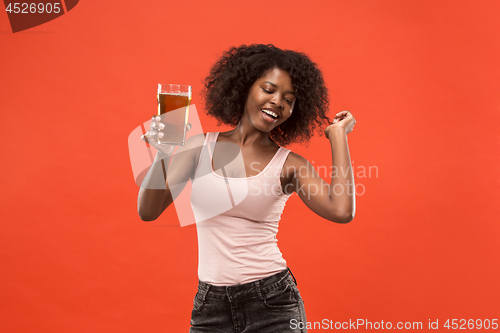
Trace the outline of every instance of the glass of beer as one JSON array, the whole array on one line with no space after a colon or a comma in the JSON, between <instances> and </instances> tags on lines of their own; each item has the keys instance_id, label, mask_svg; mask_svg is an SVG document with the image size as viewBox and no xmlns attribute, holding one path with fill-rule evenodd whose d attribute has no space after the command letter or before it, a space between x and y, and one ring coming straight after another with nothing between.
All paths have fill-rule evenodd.
<instances>
[{"instance_id":1,"label":"glass of beer","mask_svg":"<svg viewBox=\"0 0 500 333\"><path fill-rule=\"evenodd\" d=\"M158 139L158 143L165 144L184 145L186 136L186 128L188 121L189 106L192 96L192 87L188 85L166 84L158 84L157 96L158 108L158 114L161 118L161 122L166 126L162 131L164 135L162 138Z\"/></svg>"}]
</instances>

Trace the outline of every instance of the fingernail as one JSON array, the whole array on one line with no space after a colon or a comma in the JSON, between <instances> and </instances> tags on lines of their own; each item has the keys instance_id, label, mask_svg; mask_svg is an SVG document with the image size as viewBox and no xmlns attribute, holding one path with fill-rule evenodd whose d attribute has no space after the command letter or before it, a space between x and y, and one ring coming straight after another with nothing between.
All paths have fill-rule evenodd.
<instances>
[{"instance_id":1,"label":"fingernail","mask_svg":"<svg viewBox=\"0 0 500 333\"><path fill-rule=\"evenodd\" d=\"M158 127L159 125L159 129L164 129L165 127L165 125L163 123L159 123Z\"/></svg>"},{"instance_id":2,"label":"fingernail","mask_svg":"<svg viewBox=\"0 0 500 333\"><path fill-rule=\"evenodd\" d=\"M161 139L164 135L164 133L160 132L158 134L159 139L160 137Z\"/></svg>"},{"instance_id":3,"label":"fingernail","mask_svg":"<svg viewBox=\"0 0 500 333\"><path fill-rule=\"evenodd\" d=\"M159 122L160 120L161 122L161 117L160 116L156 116L155 119L155 120Z\"/></svg>"}]
</instances>

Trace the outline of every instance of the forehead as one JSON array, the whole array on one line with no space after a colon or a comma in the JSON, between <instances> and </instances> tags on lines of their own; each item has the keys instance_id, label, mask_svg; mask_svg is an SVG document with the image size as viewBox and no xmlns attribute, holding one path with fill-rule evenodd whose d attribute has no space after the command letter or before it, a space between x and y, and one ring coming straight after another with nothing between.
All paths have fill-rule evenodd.
<instances>
[{"instance_id":1,"label":"forehead","mask_svg":"<svg viewBox=\"0 0 500 333\"><path fill-rule=\"evenodd\" d=\"M274 68L267 72L260 78L255 82L258 83L269 82L277 86L286 90L292 90L293 92L293 88L291 78L289 74L285 71L278 68Z\"/></svg>"}]
</instances>

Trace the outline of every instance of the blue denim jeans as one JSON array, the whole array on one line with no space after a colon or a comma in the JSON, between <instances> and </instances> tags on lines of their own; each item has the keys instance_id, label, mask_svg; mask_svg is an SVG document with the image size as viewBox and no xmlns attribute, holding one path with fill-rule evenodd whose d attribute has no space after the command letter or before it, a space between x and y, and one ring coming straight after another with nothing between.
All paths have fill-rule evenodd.
<instances>
[{"instance_id":1,"label":"blue denim jeans","mask_svg":"<svg viewBox=\"0 0 500 333\"><path fill-rule=\"evenodd\" d=\"M200 281L197 294L194 299L194 304L192 312L190 333L206 332L215 333L257 333L306 332L306 328L299 330L297 323L306 323L306 319L303 301L296 286L296 282L288 267L287 269L267 278L244 284L232 286L214 286Z\"/></svg>"}]
</instances>

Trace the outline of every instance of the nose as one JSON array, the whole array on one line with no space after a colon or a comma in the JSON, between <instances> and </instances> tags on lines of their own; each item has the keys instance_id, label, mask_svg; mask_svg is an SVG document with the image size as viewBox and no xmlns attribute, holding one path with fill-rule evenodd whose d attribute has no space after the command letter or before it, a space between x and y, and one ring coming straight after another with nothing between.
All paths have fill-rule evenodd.
<instances>
[{"instance_id":1,"label":"nose","mask_svg":"<svg viewBox=\"0 0 500 333\"><path fill-rule=\"evenodd\" d=\"M277 92L272 95L271 104L275 105L275 106L280 108L283 107L283 102L279 93Z\"/></svg>"}]
</instances>

